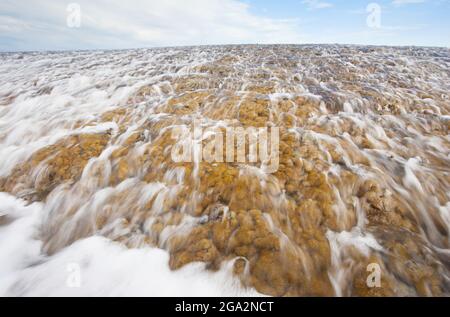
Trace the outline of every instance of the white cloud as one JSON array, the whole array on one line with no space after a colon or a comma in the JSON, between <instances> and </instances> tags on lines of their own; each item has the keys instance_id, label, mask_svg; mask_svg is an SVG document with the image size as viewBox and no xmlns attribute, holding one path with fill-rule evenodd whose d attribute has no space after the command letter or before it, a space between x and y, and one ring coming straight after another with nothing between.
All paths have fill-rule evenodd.
<instances>
[{"instance_id":1,"label":"white cloud","mask_svg":"<svg viewBox=\"0 0 450 317\"><path fill-rule=\"evenodd\" d=\"M428 0L395 0L391 3L394 5L399 6L403 5L412 4L423 3L427 1Z\"/></svg>"},{"instance_id":2,"label":"white cloud","mask_svg":"<svg viewBox=\"0 0 450 317\"><path fill-rule=\"evenodd\" d=\"M313 10L329 8L333 6L333 4L326 2L325 2L318 0L303 0L302 3L307 5L308 9Z\"/></svg>"},{"instance_id":3,"label":"white cloud","mask_svg":"<svg viewBox=\"0 0 450 317\"><path fill-rule=\"evenodd\" d=\"M30 25L23 21L19 19L17 19L13 17L8 16L0 15L0 31L5 33L4 34L10 33L14 33L23 32L30 29Z\"/></svg>"},{"instance_id":4,"label":"white cloud","mask_svg":"<svg viewBox=\"0 0 450 317\"><path fill-rule=\"evenodd\" d=\"M71 29L66 26L67 8L69 1L65 3L49 0L30 0L26 1L2 0L0 4L0 27L5 28L5 19L14 20L13 26L17 31L19 26L27 26L26 32L9 33L8 36L21 43L23 49L31 49L39 42L38 49L106 48L116 48L185 45L245 43L297 43L301 41L298 31L298 21L286 19L274 19L255 15L249 11L249 5L237 0L129 0L125 1L115 0L72 0L81 6L82 27ZM9 50L4 44L0 42L0 49Z\"/></svg>"}]
</instances>

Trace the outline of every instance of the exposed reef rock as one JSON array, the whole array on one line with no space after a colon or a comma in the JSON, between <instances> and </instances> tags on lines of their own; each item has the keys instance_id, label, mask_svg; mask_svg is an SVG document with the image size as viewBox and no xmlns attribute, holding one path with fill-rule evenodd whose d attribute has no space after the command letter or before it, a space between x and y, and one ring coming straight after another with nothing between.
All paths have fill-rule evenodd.
<instances>
[{"instance_id":1,"label":"exposed reef rock","mask_svg":"<svg viewBox=\"0 0 450 317\"><path fill-rule=\"evenodd\" d=\"M80 87L70 92L70 98L41 79L32 87L23 82L30 95L26 97L40 105L47 102L49 114L42 116L39 108L29 110L31 120L25 113L17 116L15 107L24 113L23 94L12 92L0 96L1 113L0 134L0 189L32 202L41 201L48 217L39 229L45 253L54 254L82 238L100 235L132 248L155 247L170 252L169 268L177 270L195 262L205 262L208 270L219 271L230 262L235 279L263 294L281 296L450 296L449 274L450 186L450 98L449 49L330 46L229 46L217 47L141 50L114 53L81 53L72 63L85 77L75 77ZM185 142L192 150L201 143L205 148L213 134L226 133L227 128L279 128L279 167L274 173L267 173L261 159L243 162L222 160L218 162L198 161L192 151L190 161L176 162L171 153L180 140L173 133L179 126L188 131L214 129L210 136ZM68 53L58 53L41 72L49 78L77 76L57 67L57 61ZM381 269L381 287L371 287L367 282L372 264ZM100 55L105 63L85 69L81 67ZM135 70L135 63L121 64L121 59L149 62ZM107 69L115 69L114 79L96 75ZM25 119L33 123L35 134L24 132ZM38 61L42 55L23 55L26 62ZM69 101L62 104L54 97L59 93ZM239 147L235 142L232 146L235 158ZM54 143L52 132L60 136Z\"/></svg>"}]
</instances>

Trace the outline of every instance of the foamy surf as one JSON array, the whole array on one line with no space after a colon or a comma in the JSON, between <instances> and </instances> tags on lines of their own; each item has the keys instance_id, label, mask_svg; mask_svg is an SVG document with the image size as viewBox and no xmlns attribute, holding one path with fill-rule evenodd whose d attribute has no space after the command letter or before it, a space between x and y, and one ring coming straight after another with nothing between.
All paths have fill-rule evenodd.
<instances>
[{"instance_id":1,"label":"foamy surf","mask_svg":"<svg viewBox=\"0 0 450 317\"><path fill-rule=\"evenodd\" d=\"M1 294L8 296L135 295L142 296L203 295L354 296L424 296L449 294L450 163L449 114L449 49L336 46L285 46L233 46L94 52L3 54L0 63L0 189L7 194L0 196ZM279 170L270 174L262 161L205 162L199 159L198 144L226 130L238 127L280 128ZM198 124L202 130L213 129L198 138L181 140L194 155L191 162L175 162L170 154L177 142L171 132L180 127L190 131ZM380 288L367 283L368 269L375 267L381 272Z\"/></svg>"},{"instance_id":2,"label":"foamy surf","mask_svg":"<svg viewBox=\"0 0 450 317\"><path fill-rule=\"evenodd\" d=\"M148 248L131 250L102 237L92 237L77 242L56 255L48 256L41 252L41 242L36 239L38 227L43 215L43 205L37 202L26 207L24 202L4 193L0 193L2 222L8 222L8 226L0 226L0 296L107 296L163 297L168 296L186 297L207 296L215 297L262 296L255 291L243 288L237 280L233 278L230 264L226 264L219 272L213 273L207 272L203 263L192 264L176 272L171 271L168 266L169 254L162 249Z\"/></svg>"}]
</instances>

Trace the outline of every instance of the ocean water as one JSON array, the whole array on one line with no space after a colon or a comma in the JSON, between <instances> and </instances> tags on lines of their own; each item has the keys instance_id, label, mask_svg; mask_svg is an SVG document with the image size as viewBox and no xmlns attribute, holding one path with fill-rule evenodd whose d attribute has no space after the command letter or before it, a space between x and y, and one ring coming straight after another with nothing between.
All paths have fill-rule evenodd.
<instances>
[{"instance_id":1,"label":"ocean water","mask_svg":"<svg viewBox=\"0 0 450 317\"><path fill-rule=\"evenodd\" d=\"M302 287L282 293L267 279L267 290L253 271L260 257L248 258L250 283L244 283L233 273L235 261L242 257L232 251L222 255L214 270L202 256L194 256L178 269L170 270L176 236L188 236L196 228L214 220L208 208L218 203L226 218L238 209L235 197L226 203L214 196L215 185L203 190L202 164L193 163L192 171L183 167L173 167L166 157L147 150L159 146L166 155L163 138L168 129L198 120L206 127L223 127L254 123L281 127L296 139L292 156L299 158L305 171L324 175L332 216L321 206L319 220L301 218L300 225L289 215L287 227L280 220L308 199L320 204L317 192L310 194L304 181L293 189L278 174L268 175L261 166L233 165L239 176L256 183L266 202L248 201L247 208L262 210L268 228L281 242L281 253L291 249L299 260L302 279L319 275L315 268L323 264L326 268L319 278L326 280L328 295L343 296L354 294L356 272L362 271L358 265L370 259L380 264L395 295L430 295L449 294L450 169L450 50L441 48L313 46L233 46L150 49L122 51L16 53L0 54L0 178L3 183L0 199L0 296L226 296L308 294ZM69 154L66 172L57 181L48 173L60 173L57 149L38 162L36 153L53 147L63 140L80 135L102 135L107 139L100 152L87 158L78 174L72 167L76 165ZM324 257L314 256L309 245L298 238L295 227L307 224L325 247L319 251ZM267 108L267 117L252 108L242 115L247 99L263 101ZM125 163L118 163L114 154L126 147ZM399 251L402 243L411 244L411 253ZM409 268L403 277L400 262ZM303 145L311 146L317 152L303 150ZM365 185L370 196L359 194ZM208 194L214 200L204 208ZM83 147L78 155L83 156L88 151ZM151 157L144 162L139 159L144 155ZM129 143L137 133L140 138ZM123 176L120 164L126 165Z\"/></svg>"}]
</instances>

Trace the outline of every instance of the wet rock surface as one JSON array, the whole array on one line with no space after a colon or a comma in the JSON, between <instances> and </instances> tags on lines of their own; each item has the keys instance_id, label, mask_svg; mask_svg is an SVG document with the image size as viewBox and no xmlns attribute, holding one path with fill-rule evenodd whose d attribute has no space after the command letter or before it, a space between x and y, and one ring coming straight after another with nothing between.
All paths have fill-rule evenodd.
<instances>
[{"instance_id":1,"label":"wet rock surface","mask_svg":"<svg viewBox=\"0 0 450 317\"><path fill-rule=\"evenodd\" d=\"M16 86L29 93L1 95L0 150L12 158L0 157L0 189L25 199L44 203L47 216L40 230L44 253L54 254L82 238L101 235L132 248L155 247L170 251L169 267L174 271L194 262L204 262L211 271L220 270L227 263L232 263L234 275L244 285L266 295L285 296L438 296L450 294L449 276L450 184L449 92L450 86L449 49L333 46L225 46L216 47L144 50L104 53L86 53L73 56L71 66L81 73L71 74L62 54L42 70L63 88L53 89L38 78L32 89L25 80ZM227 127L280 127L279 168L275 173L265 173L260 162L175 162L170 155L177 141L172 134L174 127L193 129L195 125L223 132ZM25 112L25 99L30 97L38 111L46 101L48 115L31 114L36 133L32 134L24 126L29 119L24 113L15 118L18 109ZM376 263L381 269L381 287L369 287L367 266ZM124 60L149 61L138 71ZM93 57L104 61L87 69L82 68ZM30 65L43 58L38 55L24 55ZM114 78L96 75L113 67ZM52 139L53 131L64 131ZM49 96L60 93L56 101Z\"/></svg>"}]
</instances>

